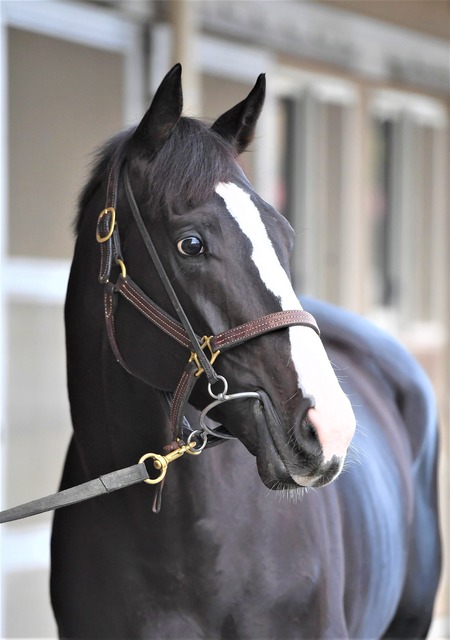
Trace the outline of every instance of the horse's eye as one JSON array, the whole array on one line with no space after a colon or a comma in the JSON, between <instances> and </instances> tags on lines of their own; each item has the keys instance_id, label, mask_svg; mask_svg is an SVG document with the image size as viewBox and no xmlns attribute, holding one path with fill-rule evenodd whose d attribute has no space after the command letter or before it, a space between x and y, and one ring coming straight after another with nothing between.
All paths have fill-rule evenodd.
<instances>
[{"instance_id":1,"label":"horse's eye","mask_svg":"<svg viewBox=\"0 0 450 640\"><path fill-rule=\"evenodd\" d=\"M186 256L195 256L200 254L204 252L204 247L202 241L198 237L194 236L189 236L178 241L177 245L178 251L182 254Z\"/></svg>"}]
</instances>

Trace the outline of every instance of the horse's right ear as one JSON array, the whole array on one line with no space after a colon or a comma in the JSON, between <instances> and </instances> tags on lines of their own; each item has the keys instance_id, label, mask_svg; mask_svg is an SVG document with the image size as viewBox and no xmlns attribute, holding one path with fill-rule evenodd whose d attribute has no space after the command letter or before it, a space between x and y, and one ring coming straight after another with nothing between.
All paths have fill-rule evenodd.
<instances>
[{"instance_id":1,"label":"horse's right ear","mask_svg":"<svg viewBox=\"0 0 450 640\"><path fill-rule=\"evenodd\" d=\"M164 144L176 126L180 118L183 105L183 99L181 83L181 73L182 69L180 64L176 64L166 75L159 86L149 108L127 144L126 153L128 158L135 155L140 156L153 157Z\"/></svg>"}]
</instances>

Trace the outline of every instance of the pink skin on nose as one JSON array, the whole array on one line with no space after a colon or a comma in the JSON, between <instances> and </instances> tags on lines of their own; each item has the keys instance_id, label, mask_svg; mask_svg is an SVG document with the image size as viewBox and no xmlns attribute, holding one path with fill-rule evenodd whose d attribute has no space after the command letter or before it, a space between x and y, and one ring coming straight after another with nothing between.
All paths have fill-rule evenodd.
<instances>
[{"instance_id":1,"label":"pink skin on nose","mask_svg":"<svg viewBox=\"0 0 450 640\"><path fill-rule=\"evenodd\" d=\"M316 431L323 453L325 463L330 461L334 456L344 459L349 445L354 435L356 424L354 413L349 400L342 390L320 339L312 330L305 327L296 327L291 329L291 341L293 349L293 356L299 378L299 385L304 395L312 396L315 402L314 407L309 410L307 416Z\"/></svg>"}]
</instances>

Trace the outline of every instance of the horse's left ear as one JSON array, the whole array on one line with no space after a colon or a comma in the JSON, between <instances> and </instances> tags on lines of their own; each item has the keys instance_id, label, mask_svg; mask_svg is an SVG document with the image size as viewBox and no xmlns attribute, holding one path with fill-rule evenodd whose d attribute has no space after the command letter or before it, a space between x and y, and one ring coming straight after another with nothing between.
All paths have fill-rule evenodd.
<instances>
[{"instance_id":1,"label":"horse's left ear","mask_svg":"<svg viewBox=\"0 0 450 640\"><path fill-rule=\"evenodd\" d=\"M213 130L231 143L239 154L245 150L253 138L256 125L258 119L264 102L266 85L265 74L260 74L255 85L247 98L220 116L214 123L211 128Z\"/></svg>"},{"instance_id":2,"label":"horse's left ear","mask_svg":"<svg viewBox=\"0 0 450 640\"><path fill-rule=\"evenodd\" d=\"M176 126L181 116L183 101L181 82L181 64L176 64L166 75L159 86L148 110L133 134L127 146L127 155L137 155L151 157L162 147Z\"/></svg>"}]
</instances>

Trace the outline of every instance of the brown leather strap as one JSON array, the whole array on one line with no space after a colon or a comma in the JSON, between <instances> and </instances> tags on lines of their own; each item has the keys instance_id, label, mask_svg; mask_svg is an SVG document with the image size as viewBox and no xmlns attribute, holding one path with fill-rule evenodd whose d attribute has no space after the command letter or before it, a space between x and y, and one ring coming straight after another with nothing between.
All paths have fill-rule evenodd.
<instances>
[{"instance_id":1,"label":"brown leather strap","mask_svg":"<svg viewBox=\"0 0 450 640\"><path fill-rule=\"evenodd\" d=\"M192 345L182 325L174 319L149 298L138 286L132 279L127 276L120 275L115 286L116 290L125 298L142 314L165 333L174 339L180 344L190 350L192 350Z\"/></svg>"},{"instance_id":2,"label":"brown leather strap","mask_svg":"<svg viewBox=\"0 0 450 640\"><path fill-rule=\"evenodd\" d=\"M97 223L97 240L100 244L100 263L99 280L102 284L107 282L110 274L112 261L112 241L111 237L108 237L112 231L111 227L113 223L113 208L107 209L105 208L100 214Z\"/></svg>"},{"instance_id":3,"label":"brown leather strap","mask_svg":"<svg viewBox=\"0 0 450 640\"><path fill-rule=\"evenodd\" d=\"M253 338L275 330L297 325L307 326L313 329L320 335L320 330L313 316L304 310L292 310L272 313L255 320L250 321L214 336L210 342L214 350L225 350L243 343ZM192 346L182 325L175 320L148 297L129 276L120 275L115 286L116 290L120 293L148 319L183 346L192 350Z\"/></svg>"},{"instance_id":4,"label":"brown leather strap","mask_svg":"<svg viewBox=\"0 0 450 640\"><path fill-rule=\"evenodd\" d=\"M194 362L189 362L184 371L179 382L173 398L170 415L170 420L173 432L174 440L182 434L182 428L183 418L186 411L186 407L193 389L198 379L195 375L197 371L197 367Z\"/></svg>"},{"instance_id":5,"label":"brown leather strap","mask_svg":"<svg viewBox=\"0 0 450 640\"><path fill-rule=\"evenodd\" d=\"M108 282L111 270L112 264L117 262L118 258L122 258L121 253L119 232L116 222L116 211L118 192L118 184L122 165L113 161L109 171L107 187L105 208L98 217L96 236L100 246L100 261L99 282L103 284Z\"/></svg>"},{"instance_id":6,"label":"brown leather strap","mask_svg":"<svg viewBox=\"0 0 450 640\"><path fill-rule=\"evenodd\" d=\"M114 314L116 303L117 303L116 298L117 294L114 289L114 285L108 282L105 286L104 295L104 310L108 339L113 352L116 359L125 370L132 375L137 375L131 371L127 365L119 349L115 332Z\"/></svg>"},{"instance_id":7,"label":"brown leather strap","mask_svg":"<svg viewBox=\"0 0 450 640\"><path fill-rule=\"evenodd\" d=\"M222 351L243 343L255 337L280 329L296 325L308 326L313 329L320 335L318 326L313 316L304 310L292 310L272 313L255 320L243 324L214 336L211 341L211 345L213 349Z\"/></svg>"}]
</instances>

